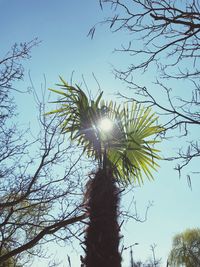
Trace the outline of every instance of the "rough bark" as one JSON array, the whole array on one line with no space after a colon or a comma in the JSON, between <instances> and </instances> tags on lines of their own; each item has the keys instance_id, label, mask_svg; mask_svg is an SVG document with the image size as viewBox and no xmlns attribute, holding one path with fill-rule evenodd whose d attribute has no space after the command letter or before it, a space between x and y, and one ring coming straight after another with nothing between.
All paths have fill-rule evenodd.
<instances>
[{"instance_id":1,"label":"rough bark","mask_svg":"<svg viewBox=\"0 0 200 267\"><path fill-rule=\"evenodd\" d=\"M115 180L111 174L109 174L102 170L98 170L94 178L88 184L86 195L86 202L87 208L89 215L89 224L86 233L85 242L86 250L86 256L84 260L82 266L91 267L121 267L121 256L119 252L119 245L120 237L119 233L120 229L118 223L118 215L119 195L119 191L117 186Z\"/></svg>"}]
</instances>

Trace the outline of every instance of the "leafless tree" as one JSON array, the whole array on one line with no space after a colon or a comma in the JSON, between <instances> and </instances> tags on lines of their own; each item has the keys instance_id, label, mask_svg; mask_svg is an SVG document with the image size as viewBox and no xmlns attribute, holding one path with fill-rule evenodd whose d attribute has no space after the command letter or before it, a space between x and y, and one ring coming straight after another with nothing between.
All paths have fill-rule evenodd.
<instances>
[{"instance_id":1,"label":"leafless tree","mask_svg":"<svg viewBox=\"0 0 200 267\"><path fill-rule=\"evenodd\" d=\"M124 53L124 57L127 58L127 67L120 69L120 67L114 68L115 76L127 84L128 88L132 90L132 96L128 95L127 100L136 100L154 108L159 113L165 128L165 133L164 137L167 139L175 136L181 140L177 154L164 155L167 160L177 160L176 169L180 172L185 168L198 160L200 156L200 148L199 137L196 133L199 131L200 119L200 113L199 109L200 101L200 84L199 80L200 76L199 62L200 54L200 3L196 0L177 1L167 0L160 1L152 0L134 0L130 1L122 0L100 0L101 8L108 12L107 6L111 8L111 15L102 22L110 26L111 31L124 33L124 39L128 41L118 45L116 52ZM90 30L89 34L93 37L98 23ZM145 83L145 79L152 80L152 85L149 81ZM199 173L199 168L193 172ZM190 173L188 173L188 178L190 181Z\"/></svg>"},{"instance_id":2,"label":"leafless tree","mask_svg":"<svg viewBox=\"0 0 200 267\"><path fill-rule=\"evenodd\" d=\"M15 104L12 94L14 89L13 82L23 77L24 71L21 62L24 58L29 58L32 47L37 44L37 39L20 45L14 45L11 50L0 62L0 105L1 109L0 118L0 264L7 263L11 259L16 259L17 262L23 262L24 266L30 255L40 255L40 245L53 240L69 240L75 235L79 228L78 223L87 217L86 216L81 205L82 201L82 185L84 182L84 171L81 165L80 160L81 154L61 135L59 130L60 120L55 117L44 116L45 111L45 107L42 100L35 98L38 105L38 134L34 137L29 129L22 130L17 123Z\"/></svg>"},{"instance_id":3,"label":"leafless tree","mask_svg":"<svg viewBox=\"0 0 200 267\"><path fill-rule=\"evenodd\" d=\"M24 75L24 70L22 62L25 60L30 59L30 55L31 49L35 46L39 44L38 38L34 39L29 42L20 43L20 44L15 43L11 48L5 55L1 55L0 60L0 105L1 111L0 116L1 122L0 120L1 125L3 124L6 118L11 116L15 110L11 92L16 89L12 86L14 81L22 80Z\"/></svg>"},{"instance_id":4,"label":"leafless tree","mask_svg":"<svg viewBox=\"0 0 200 267\"><path fill-rule=\"evenodd\" d=\"M152 253L152 257L144 262L140 261L134 261L133 258L133 251L132 247L136 244L138 243L135 243L135 244L127 248L130 248L130 251L131 265L129 266L134 267L160 267L161 265L161 259L157 259L155 255L155 250L156 246L155 244L150 246L151 248Z\"/></svg>"}]
</instances>

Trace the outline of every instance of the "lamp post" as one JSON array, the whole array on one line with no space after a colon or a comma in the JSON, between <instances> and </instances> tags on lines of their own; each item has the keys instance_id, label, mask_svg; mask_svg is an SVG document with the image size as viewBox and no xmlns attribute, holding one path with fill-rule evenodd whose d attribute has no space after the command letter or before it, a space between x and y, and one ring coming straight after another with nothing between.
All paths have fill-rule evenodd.
<instances>
[{"instance_id":1,"label":"lamp post","mask_svg":"<svg viewBox=\"0 0 200 267\"><path fill-rule=\"evenodd\" d=\"M129 248L130 248L130 252L131 262L131 267L134 267L133 254L133 252L132 247L140 244L136 242L137 243L133 243L135 244L129 246L123 249L125 250Z\"/></svg>"}]
</instances>

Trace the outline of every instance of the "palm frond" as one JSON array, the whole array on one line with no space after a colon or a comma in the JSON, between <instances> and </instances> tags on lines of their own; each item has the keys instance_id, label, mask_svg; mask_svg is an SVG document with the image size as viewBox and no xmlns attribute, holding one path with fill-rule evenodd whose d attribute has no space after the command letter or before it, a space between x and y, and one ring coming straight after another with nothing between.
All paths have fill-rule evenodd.
<instances>
[{"instance_id":1,"label":"palm frond","mask_svg":"<svg viewBox=\"0 0 200 267\"><path fill-rule=\"evenodd\" d=\"M157 161L159 159L158 150L153 147L159 142L155 136L163 130L157 123L158 118L152 110L134 102L131 104L117 105L114 101L106 102L102 100L102 91L95 100L90 100L77 84L76 87L70 86L60 77L61 82L60 86L62 90L49 89L62 97L55 102L59 105L58 109L52 111L47 114L52 114L56 113L65 119L61 127L63 133L68 133L71 140L82 146L87 155L102 163L106 154L107 167L111 169L116 178L120 181L128 183L133 179L137 183L143 183L143 173L149 179L153 179L152 170L156 170L158 166ZM102 131L99 127L99 121L105 117L109 118L113 123L112 131L108 132Z\"/></svg>"}]
</instances>

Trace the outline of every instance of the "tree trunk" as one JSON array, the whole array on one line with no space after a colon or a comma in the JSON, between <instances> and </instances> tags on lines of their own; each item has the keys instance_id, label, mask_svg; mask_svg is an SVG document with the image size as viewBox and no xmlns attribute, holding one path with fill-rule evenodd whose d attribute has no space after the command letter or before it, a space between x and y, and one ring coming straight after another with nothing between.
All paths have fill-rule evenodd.
<instances>
[{"instance_id":1,"label":"tree trunk","mask_svg":"<svg viewBox=\"0 0 200 267\"><path fill-rule=\"evenodd\" d=\"M108 175L106 171L99 169L96 174L94 178L88 184L86 195L86 205L88 210L89 216L89 225L86 232L85 242L86 250L85 248L86 254L83 266L90 267L121 267L121 256L119 252L119 240L120 242L118 219L119 190L112 175Z\"/></svg>"}]
</instances>

